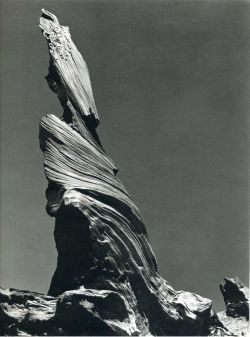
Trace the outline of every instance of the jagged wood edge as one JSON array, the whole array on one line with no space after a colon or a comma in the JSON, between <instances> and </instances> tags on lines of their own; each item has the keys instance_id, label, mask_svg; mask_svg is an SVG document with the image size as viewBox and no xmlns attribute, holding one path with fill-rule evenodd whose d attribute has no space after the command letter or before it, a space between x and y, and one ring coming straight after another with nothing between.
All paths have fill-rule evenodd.
<instances>
[{"instance_id":1,"label":"jagged wood edge","mask_svg":"<svg viewBox=\"0 0 250 337\"><path fill-rule=\"evenodd\" d=\"M202 325L210 326L206 321L210 319L211 301L200 296L186 292L176 291L159 275L156 260L148 242L146 229L142 221L141 215L122 184L116 175L118 171L117 167L104 151L96 131L99 121L86 64L71 39L68 28L60 25L56 17L47 11L43 10L40 22L40 26L48 42L50 57L49 73L47 80L50 87L57 95L64 109L63 121L53 115L48 115L41 120L40 140L41 147L45 155L45 171L49 184L58 185L63 197L59 197L57 205L49 203L47 209L50 214L55 216L62 205L72 205L80 210L88 219L92 216L99 217L105 224L105 219L100 215L105 212L115 221L115 232L119 233L124 240L119 240L117 234L112 233L106 223L106 237L101 235L95 223L90 224L92 232L98 241L107 239L120 249L130 256L130 268L137 278L137 282L144 292L143 296L151 298L155 314L145 303L141 304L146 314L150 317L152 329L160 333L170 333L180 325L180 329L187 329L196 326L197 332ZM120 283L115 284L110 279L105 285L123 293L124 284ZM139 298L133 285L129 295L135 292L138 302ZM113 269L119 263L118 258L114 259ZM153 322L157 317L162 327ZM125 271L127 267L122 264L119 268ZM173 329L169 328L169 322L173 325Z\"/></svg>"}]
</instances>

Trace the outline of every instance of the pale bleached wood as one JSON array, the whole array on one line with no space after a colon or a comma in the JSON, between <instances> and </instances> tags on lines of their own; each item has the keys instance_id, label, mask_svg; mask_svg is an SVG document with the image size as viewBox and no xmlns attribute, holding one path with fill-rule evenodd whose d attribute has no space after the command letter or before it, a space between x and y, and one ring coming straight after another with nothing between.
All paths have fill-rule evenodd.
<instances>
[{"instance_id":1,"label":"pale bleached wood","mask_svg":"<svg viewBox=\"0 0 250 337\"><path fill-rule=\"evenodd\" d=\"M110 325L116 334L133 334L137 335L158 334L205 334L209 332L209 322L211 315L211 300L192 293L174 290L159 274L156 259L148 241L146 229L138 209L130 198L123 185L116 175L118 169L104 151L95 130L99 120L94 101L88 70L85 62L72 41L68 28L60 25L56 17L43 9L40 21L41 29L48 42L50 57L49 74L47 78L50 88L57 93L64 110L63 121L53 115L46 116L42 119L40 136L42 149L45 156L45 173L49 182L47 211L56 218L55 236L58 252L58 264L49 289L49 295L57 296L70 289L77 289L81 286L100 291L115 291L120 297L126 307L128 318L127 325L122 322L117 323L115 330L111 312Z\"/></svg>"},{"instance_id":2,"label":"pale bleached wood","mask_svg":"<svg viewBox=\"0 0 250 337\"><path fill-rule=\"evenodd\" d=\"M61 119L51 114L42 118L40 125L40 145L44 155L45 174L49 182L47 192L47 212L56 219L54 235L58 254L57 267L51 282L48 296L35 293L0 289L0 334L25 335L163 335L231 335L233 331L228 331L223 322L233 323L222 315L220 320L213 310L211 300L186 291L177 291L160 276L156 259L149 243L147 232L139 211L121 182L117 176L118 168L104 150L96 132L99 119L95 104L87 66L72 40L68 28L60 25L54 14L42 9L40 27L48 43L50 58L49 72L47 79L50 88L57 94L63 109L63 115ZM248 304L248 300L244 298L244 304L240 303L237 312ZM224 295L233 302L235 295L227 297L225 288ZM236 281L236 293L241 291ZM235 309L235 302L229 307ZM247 320L244 313L242 319Z\"/></svg>"}]
</instances>

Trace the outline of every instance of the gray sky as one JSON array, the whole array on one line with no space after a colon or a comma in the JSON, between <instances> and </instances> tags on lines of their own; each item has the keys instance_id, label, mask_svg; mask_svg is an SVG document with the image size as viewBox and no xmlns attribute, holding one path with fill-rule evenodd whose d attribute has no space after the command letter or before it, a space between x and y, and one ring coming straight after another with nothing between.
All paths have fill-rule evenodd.
<instances>
[{"instance_id":1,"label":"gray sky","mask_svg":"<svg viewBox=\"0 0 250 337\"><path fill-rule=\"evenodd\" d=\"M56 252L53 236L54 220L47 215L45 209L46 199L44 194L47 184L43 171L43 156L39 148L38 129L40 118L47 113L61 114L61 107L55 95L50 91L44 78L48 67L48 55L46 43L38 27L40 9L44 7L58 16L60 23L70 27L72 38L88 63L96 104L101 120L98 130L104 147L120 168L119 176L143 215L153 249L158 260L160 272L175 289L188 290L213 299L216 311L224 308L218 285L225 277L239 276L244 282L248 281L248 129L250 57L250 3L246 1L141 1L63 1L23 1L2 1L0 2L1 22L1 228L0 286L46 292L56 265Z\"/></svg>"}]
</instances>

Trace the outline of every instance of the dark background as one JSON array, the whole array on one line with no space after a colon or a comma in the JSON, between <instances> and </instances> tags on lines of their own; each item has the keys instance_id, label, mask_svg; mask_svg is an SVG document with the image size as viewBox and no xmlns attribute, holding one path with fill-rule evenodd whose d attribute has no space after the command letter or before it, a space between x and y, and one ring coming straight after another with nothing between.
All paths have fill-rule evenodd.
<instances>
[{"instance_id":1,"label":"dark background","mask_svg":"<svg viewBox=\"0 0 250 337\"><path fill-rule=\"evenodd\" d=\"M61 23L70 27L72 37L88 64L95 98L101 121L98 131L105 148L120 167L120 177L143 214L154 251L158 259L160 272L176 289L188 290L213 299L216 311L224 307L218 286L225 276L239 276L244 282L248 282L248 131L249 89L250 23L250 2L237 0L233 1L110 1L13 1L1 1L1 229L1 286L46 292L56 265L56 252L53 236L54 220L45 213L45 191L47 184L43 171L43 156L39 148L38 129L40 118L47 113L61 114L61 108L56 96L50 91L44 78L47 73L48 63L47 45L38 28L40 9L44 7L57 15Z\"/></svg>"}]
</instances>

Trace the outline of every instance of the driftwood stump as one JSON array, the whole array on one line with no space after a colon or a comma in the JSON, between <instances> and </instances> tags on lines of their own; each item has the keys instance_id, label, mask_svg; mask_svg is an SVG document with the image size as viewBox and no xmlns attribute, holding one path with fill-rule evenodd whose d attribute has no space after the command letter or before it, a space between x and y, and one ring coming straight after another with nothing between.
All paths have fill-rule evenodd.
<instances>
[{"instance_id":1,"label":"driftwood stump","mask_svg":"<svg viewBox=\"0 0 250 337\"><path fill-rule=\"evenodd\" d=\"M156 259L149 243L147 232L138 209L117 176L118 168L109 156L105 153L96 131L99 119L94 99L87 66L72 40L68 28L60 25L56 17L47 11L42 10L40 27L48 43L50 57L49 72L47 79L49 87L57 94L63 108L63 115L61 119L51 114L42 118L40 126L40 145L45 157L44 164L48 185L46 193L47 199L47 212L56 219L54 232L58 256L57 267L51 282L48 296L24 291L4 290L0 291L0 319L3 327L0 333L9 334L98 335L231 335L233 328L229 332L224 322L228 317L228 311L220 317L211 310L212 301L192 293L174 290L159 274ZM240 317L247 323L246 310L241 311L234 317L235 307L247 306L246 288L236 280L226 279L227 284L235 284L236 293L242 288L245 292L239 303L229 312L229 316L234 320ZM222 287L224 297L231 303L230 297L231 291Z\"/></svg>"}]
</instances>

